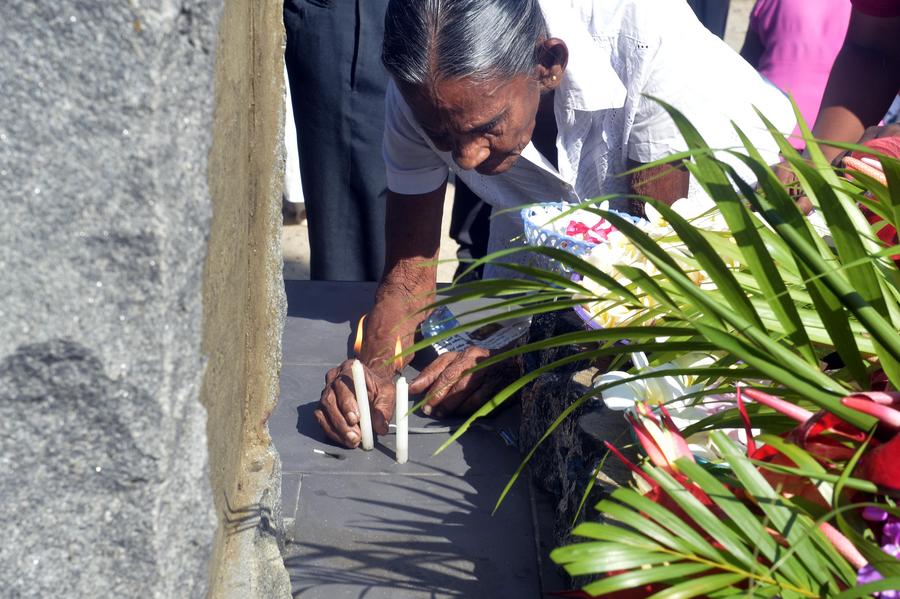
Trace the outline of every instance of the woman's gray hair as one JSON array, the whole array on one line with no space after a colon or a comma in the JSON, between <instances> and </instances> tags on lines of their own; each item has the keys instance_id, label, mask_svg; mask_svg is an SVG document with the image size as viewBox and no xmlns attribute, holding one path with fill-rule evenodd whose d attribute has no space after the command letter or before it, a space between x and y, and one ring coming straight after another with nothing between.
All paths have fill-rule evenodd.
<instances>
[{"instance_id":1,"label":"woman's gray hair","mask_svg":"<svg viewBox=\"0 0 900 599\"><path fill-rule=\"evenodd\" d=\"M539 59L539 43L547 37L547 27L537 0L390 0L386 11L382 61L388 71L398 82L416 86L444 79L471 78L482 80L495 77L508 78L532 72Z\"/></svg>"}]
</instances>

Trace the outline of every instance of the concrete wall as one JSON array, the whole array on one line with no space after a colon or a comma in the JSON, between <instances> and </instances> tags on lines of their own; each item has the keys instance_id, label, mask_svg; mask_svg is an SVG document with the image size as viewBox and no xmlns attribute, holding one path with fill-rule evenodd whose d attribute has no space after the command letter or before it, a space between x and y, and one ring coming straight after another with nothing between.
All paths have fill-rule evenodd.
<instances>
[{"instance_id":1,"label":"concrete wall","mask_svg":"<svg viewBox=\"0 0 900 599\"><path fill-rule=\"evenodd\" d=\"M280 331L284 308L280 279L279 220L282 25L280 3L245 0L0 1L0 387L0 595L7 597L286 597L290 591L273 532L278 520L278 462L269 444L265 421L277 395Z\"/></svg>"},{"instance_id":2,"label":"concrete wall","mask_svg":"<svg viewBox=\"0 0 900 599\"><path fill-rule=\"evenodd\" d=\"M204 349L208 362L202 396L209 413L208 426L211 477L220 521L211 568L211 595L215 597L290 597L290 588L274 533L280 525L280 464L268 434L267 420L277 402L281 352L281 331L286 310L281 271L281 186L283 174L283 31L281 2L255 2L251 0L228 0L221 20L216 68L216 104L209 172L213 210L204 283Z\"/></svg>"}]
</instances>

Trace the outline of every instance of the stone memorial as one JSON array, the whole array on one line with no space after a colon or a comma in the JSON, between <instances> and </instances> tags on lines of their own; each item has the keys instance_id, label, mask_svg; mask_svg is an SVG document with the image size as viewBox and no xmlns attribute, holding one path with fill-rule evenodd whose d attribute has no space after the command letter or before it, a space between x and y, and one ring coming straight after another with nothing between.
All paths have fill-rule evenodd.
<instances>
[{"instance_id":1,"label":"stone memorial","mask_svg":"<svg viewBox=\"0 0 900 599\"><path fill-rule=\"evenodd\" d=\"M0 266L0 524L0 588L4 597L287 597L290 589L278 549L280 470L264 417L276 403L284 299L280 281L280 204L283 34L280 3L253 3L248 0L62 1L47 4L13 0L0 5Z\"/></svg>"}]
</instances>

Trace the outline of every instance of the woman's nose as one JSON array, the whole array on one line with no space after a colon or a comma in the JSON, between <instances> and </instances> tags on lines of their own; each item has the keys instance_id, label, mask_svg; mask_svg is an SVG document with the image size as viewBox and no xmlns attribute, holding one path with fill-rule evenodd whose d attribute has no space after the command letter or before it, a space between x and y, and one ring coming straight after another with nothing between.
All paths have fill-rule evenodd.
<instances>
[{"instance_id":1,"label":"woman's nose","mask_svg":"<svg viewBox=\"0 0 900 599\"><path fill-rule=\"evenodd\" d=\"M487 159L490 154L490 149L483 139L473 139L459 142L453 152L453 157L458 166L465 170L472 170Z\"/></svg>"}]
</instances>

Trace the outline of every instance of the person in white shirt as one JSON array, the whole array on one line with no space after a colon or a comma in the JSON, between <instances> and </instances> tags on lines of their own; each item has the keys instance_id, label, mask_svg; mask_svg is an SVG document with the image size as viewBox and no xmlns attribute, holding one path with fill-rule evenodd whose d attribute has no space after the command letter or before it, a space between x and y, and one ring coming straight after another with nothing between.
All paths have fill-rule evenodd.
<instances>
[{"instance_id":1,"label":"person in white shirt","mask_svg":"<svg viewBox=\"0 0 900 599\"><path fill-rule=\"evenodd\" d=\"M555 201L579 202L607 194L641 194L669 203L701 192L677 162L629 176L619 175L632 167L664 158L686 148L672 120L651 95L672 104L688 117L714 149L741 146L731 122L738 123L767 160L776 161L778 148L754 112L754 105L786 132L795 126L789 101L725 44L702 26L683 0L391 0L386 13L382 60L392 78L386 96L384 151L389 192L385 232L387 249L385 270L368 317L361 358L368 368L374 425L377 433L386 434L393 407L391 356L398 336L407 347L424 315L418 312L433 299L436 283L434 261L438 253L442 205L450 170L497 211L526 204ZM442 354L410 384L410 393L428 392L431 398L423 411L436 416L472 413L509 380L488 369L464 377L462 373L488 356L488 351L472 347L464 352ZM359 444L358 416L347 361L329 372L315 416L328 437L351 448ZM510 211L492 219L490 250L502 249L522 233L522 221ZM642 207L630 201L614 206L638 213ZM737 169L752 183L749 172L735 161Z\"/></svg>"}]
</instances>

